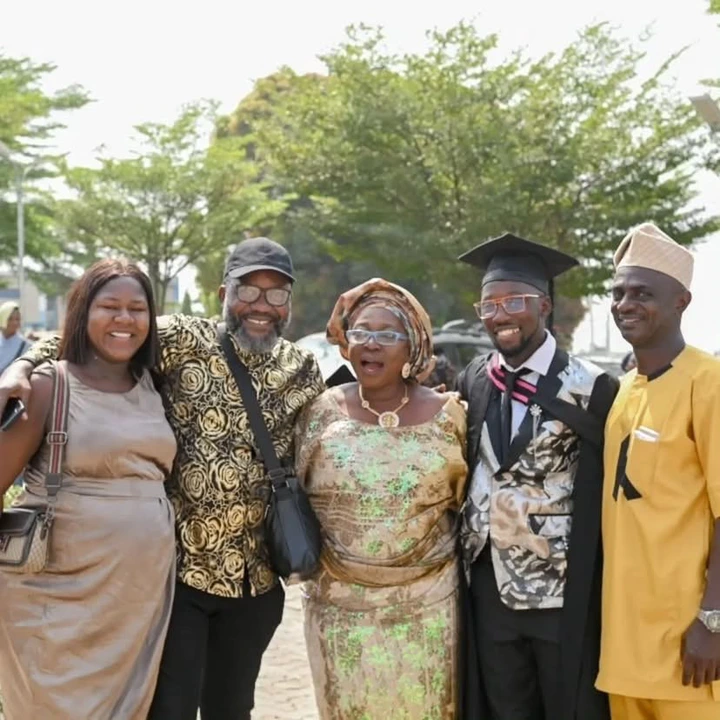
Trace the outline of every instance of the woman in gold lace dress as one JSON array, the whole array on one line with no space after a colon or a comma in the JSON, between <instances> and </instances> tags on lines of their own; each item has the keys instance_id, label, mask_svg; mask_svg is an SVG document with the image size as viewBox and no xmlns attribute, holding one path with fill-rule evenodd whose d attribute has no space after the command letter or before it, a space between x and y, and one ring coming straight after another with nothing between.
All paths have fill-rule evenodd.
<instances>
[{"instance_id":1,"label":"woman in gold lace dress","mask_svg":"<svg viewBox=\"0 0 720 720\"><path fill-rule=\"evenodd\" d=\"M407 290L377 279L340 298L328 326L328 337L351 363L359 381L329 389L305 410L298 427L298 471L324 530L325 544L321 571L305 585L306 605L305 632L319 710L322 720L450 720L456 717L459 607L456 544L456 515L463 496L467 470L465 459L465 410L454 396L441 394L420 385L433 369L431 326L426 312Z\"/></svg>"}]
</instances>

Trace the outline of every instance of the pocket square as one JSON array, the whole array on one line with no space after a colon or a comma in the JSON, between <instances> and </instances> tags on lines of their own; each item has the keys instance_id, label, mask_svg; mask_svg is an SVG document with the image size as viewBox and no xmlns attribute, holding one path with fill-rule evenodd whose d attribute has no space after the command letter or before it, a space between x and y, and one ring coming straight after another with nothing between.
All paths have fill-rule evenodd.
<instances>
[{"instance_id":1,"label":"pocket square","mask_svg":"<svg viewBox=\"0 0 720 720\"><path fill-rule=\"evenodd\" d=\"M640 440L647 442L658 442L660 436L658 432L650 428L643 426L639 426L634 432L635 437Z\"/></svg>"}]
</instances>

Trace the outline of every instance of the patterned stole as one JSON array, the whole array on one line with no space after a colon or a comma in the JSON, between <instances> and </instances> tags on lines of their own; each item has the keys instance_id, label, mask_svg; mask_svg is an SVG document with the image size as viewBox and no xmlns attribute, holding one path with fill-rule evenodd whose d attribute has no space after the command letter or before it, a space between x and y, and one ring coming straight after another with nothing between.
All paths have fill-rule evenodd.
<instances>
[{"instance_id":1,"label":"patterned stole","mask_svg":"<svg viewBox=\"0 0 720 720\"><path fill-rule=\"evenodd\" d=\"M506 379L508 372L506 368L501 365L497 354L494 354L487 366L487 374L494 386L499 390L501 394L505 392L507 387ZM537 386L521 378L517 378L512 389L512 399L522 403L527 406L531 401L537 391Z\"/></svg>"},{"instance_id":2,"label":"patterned stole","mask_svg":"<svg viewBox=\"0 0 720 720\"><path fill-rule=\"evenodd\" d=\"M528 406L536 393L536 386L521 377L530 370L522 369L516 373L509 371L500 364L498 355L494 354L486 366L486 371L493 391L491 395L486 418L488 430L495 454L501 466L504 465L510 454L510 446L513 440L511 431L512 417L511 399L518 401Z\"/></svg>"}]
</instances>

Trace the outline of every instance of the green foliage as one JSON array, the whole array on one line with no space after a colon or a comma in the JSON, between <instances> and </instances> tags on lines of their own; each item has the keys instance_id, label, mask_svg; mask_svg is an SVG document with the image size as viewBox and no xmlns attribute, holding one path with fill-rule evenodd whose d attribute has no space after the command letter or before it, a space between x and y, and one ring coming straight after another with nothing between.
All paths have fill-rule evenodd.
<instances>
[{"instance_id":1,"label":"green foliage","mask_svg":"<svg viewBox=\"0 0 720 720\"><path fill-rule=\"evenodd\" d=\"M67 169L66 180L77 198L66 204L63 212L62 232L76 252L124 255L142 263L147 269L155 290L159 311L163 311L167 287L180 270L226 248L230 237L245 228L252 227L268 212L268 201L262 181L257 177L257 169L246 157L246 141L237 137L221 138L206 149L205 137L216 121L215 106L206 102L186 107L176 121L168 125L148 123L137 126L136 130L141 150L135 157L120 159L100 157L100 169L80 168Z\"/></svg>"},{"instance_id":2,"label":"green foliage","mask_svg":"<svg viewBox=\"0 0 720 720\"><path fill-rule=\"evenodd\" d=\"M200 295L200 300L208 317L219 316L222 310L218 295L218 288L223 282L224 265L227 253L224 248L207 254L196 261L195 266L197 272L196 280Z\"/></svg>"},{"instance_id":3,"label":"green foliage","mask_svg":"<svg viewBox=\"0 0 720 720\"><path fill-rule=\"evenodd\" d=\"M189 293L186 289L181 305L180 312L185 315L193 316L192 303L191 298Z\"/></svg>"},{"instance_id":4,"label":"green foliage","mask_svg":"<svg viewBox=\"0 0 720 720\"><path fill-rule=\"evenodd\" d=\"M0 141L12 152L14 160L23 166L32 164L34 159L43 158L44 163L28 172L24 186L26 190L26 254L37 259L46 258L59 250L52 236L52 210L49 196L32 188L32 180L54 176L54 165L58 157L51 147L55 132L65 126L61 119L65 113L81 108L89 102L87 94L79 86L71 86L52 93L45 92L43 85L55 69L54 65L45 63L37 64L26 58L12 58L0 52ZM14 188L17 170L4 157L0 157L0 261L13 259L17 256L16 203Z\"/></svg>"},{"instance_id":5,"label":"green foliage","mask_svg":"<svg viewBox=\"0 0 720 720\"><path fill-rule=\"evenodd\" d=\"M416 293L438 320L465 314L478 281L454 260L461 251L507 229L569 251L583 260L584 267L561 284L560 291L571 298L603 292L611 270L610 255L630 226L651 218L681 243L690 243L717 228L716 220L696 207L693 175L707 154L707 138L689 104L665 81L674 56L650 78L639 75L643 52L604 25L588 28L574 43L558 53L531 60L521 52L498 61L495 36L481 37L471 25L461 24L445 33L433 32L427 53L398 56L385 52L381 32L365 28L351 30L347 42L324 58L328 76L296 76L284 70L281 80L252 95L252 108L239 108L235 125L251 135L269 183L304 201L292 204L283 220L284 227L301 228L304 243L312 245L315 265L305 276L323 277L339 267L364 268L403 283ZM567 317L574 326L580 316L578 303L571 303Z\"/></svg>"}]
</instances>

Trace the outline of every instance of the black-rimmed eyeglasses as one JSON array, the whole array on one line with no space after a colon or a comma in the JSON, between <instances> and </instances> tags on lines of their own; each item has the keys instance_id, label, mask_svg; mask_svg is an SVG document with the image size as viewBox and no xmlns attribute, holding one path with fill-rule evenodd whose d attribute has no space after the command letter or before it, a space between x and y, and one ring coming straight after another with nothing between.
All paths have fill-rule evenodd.
<instances>
[{"instance_id":1,"label":"black-rimmed eyeglasses","mask_svg":"<svg viewBox=\"0 0 720 720\"><path fill-rule=\"evenodd\" d=\"M269 306L281 307L287 304L291 296L291 291L285 288L261 288L257 286L244 284L237 285L235 293L238 300L243 303L250 304L257 302L262 295Z\"/></svg>"}]
</instances>

